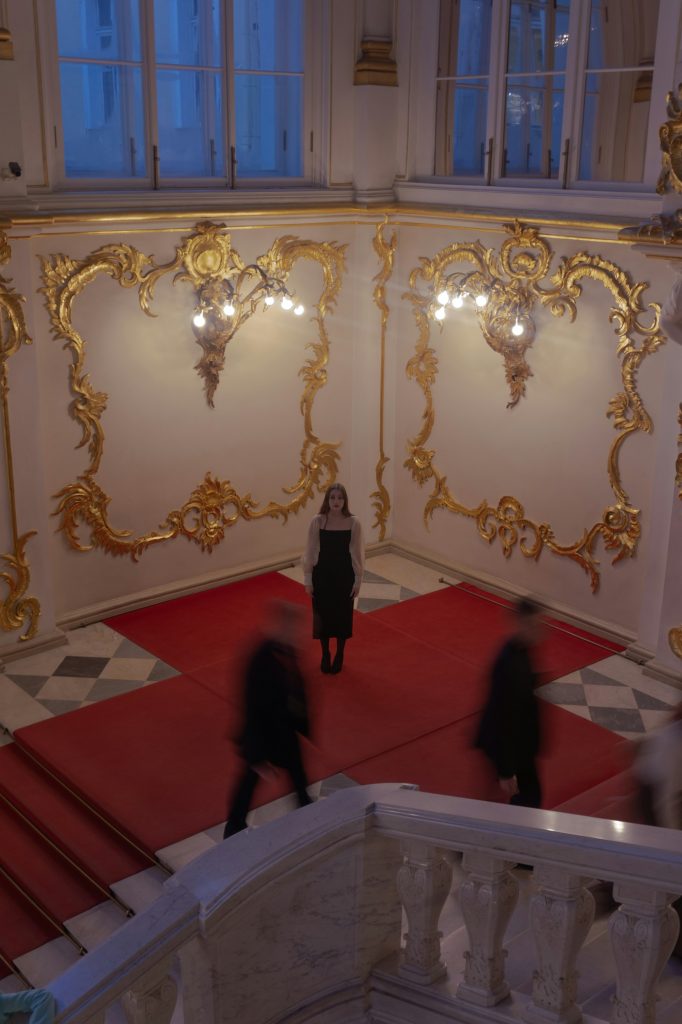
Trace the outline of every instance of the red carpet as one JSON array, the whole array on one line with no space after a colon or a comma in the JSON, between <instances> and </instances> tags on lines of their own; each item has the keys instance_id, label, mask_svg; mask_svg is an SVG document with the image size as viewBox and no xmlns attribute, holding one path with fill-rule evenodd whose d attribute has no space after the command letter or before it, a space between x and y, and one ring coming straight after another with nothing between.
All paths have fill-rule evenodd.
<instances>
[{"instance_id":1,"label":"red carpet","mask_svg":"<svg viewBox=\"0 0 682 1024\"><path fill-rule=\"evenodd\" d=\"M148 854L223 821L239 764L233 741L239 730L243 664L273 597L310 605L300 585L274 572L109 619L109 625L185 674L17 731L16 746L0 751L0 795L11 796L29 820L40 821L49 835L60 837L75 862L90 865L97 881L104 886L144 867L145 857L124 844L112 843L100 823L90 830L87 811L60 788L50 807L50 785L20 751L29 753ZM310 643L303 662L309 682L314 732L304 751L310 781L343 771L360 783L383 781L416 782L423 790L491 799L499 796L483 760L471 748L471 737L485 696L490 662L509 627L508 607L473 588L459 586L357 617L342 676L322 676L317 645ZM545 704L547 748L542 767L546 806L597 813L613 804L608 781L623 772L620 738L568 712ZM25 828L0 801L0 829L11 836L0 856L16 863L42 898L55 889L59 913L66 917L102 900L82 878L68 879L63 864L45 864ZM551 622L540 658L545 680L557 678L609 655L618 648L586 633ZM35 947L48 928L43 920L17 918L13 956ZM257 788L257 804L271 801L286 792L288 780L282 777ZM12 895L0 888L0 912L13 922Z\"/></svg>"},{"instance_id":2,"label":"red carpet","mask_svg":"<svg viewBox=\"0 0 682 1024\"><path fill-rule=\"evenodd\" d=\"M372 617L412 637L425 639L429 644L483 670L488 668L492 657L510 630L510 603L489 595L479 589L463 584L434 592L415 599L388 606L373 613ZM551 681L609 656L622 649L611 642L551 619L547 619L545 637L537 656L538 670L543 682Z\"/></svg>"}]
</instances>

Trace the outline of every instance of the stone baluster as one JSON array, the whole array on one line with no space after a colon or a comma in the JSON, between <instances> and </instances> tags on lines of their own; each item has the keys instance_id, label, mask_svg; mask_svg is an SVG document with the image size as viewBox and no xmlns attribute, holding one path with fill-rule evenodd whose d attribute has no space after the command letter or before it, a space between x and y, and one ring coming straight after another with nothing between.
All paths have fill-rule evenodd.
<instances>
[{"instance_id":1,"label":"stone baluster","mask_svg":"<svg viewBox=\"0 0 682 1024\"><path fill-rule=\"evenodd\" d=\"M609 929L616 966L617 981L610 1024L655 1024L656 986L661 973L674 947L679 931L679 918L670 904L675 897L665 892L655 890L641 884L630 883L614 885L614 897L621 905L609 920Z\"/></svg>"},{"instance_id":2,"label":"stone baluster","mask_svg":"<svg viewBox=\"0 0 682 1024\"><path fill-rule=\"evenodd\" d=\"M460 900L469 939L469 950L465 954L465 979L458 987L457 998L480 1006L493 1006L506 997L510 991L503 972L506 952L503 948L504 935L518 898L519 884L509 870L514 864L483 853L465 853L462 865L468 876L460 889Z\"/></svg>"},{"instance_id":3,"label":"stone baluster","mask_svg":"<svg viewBox=\"0 0 682 1024\"><path fill-rule=\"evenodd\" d=\"M184 1021L188 1024L215 1024L215 983L214 972L205 941L200 935L185 943L178 951L182 991L181 996Z\"/></svg>"},{"instance_id":4,"label":"stone baluster","mask_svg":"<svg viewBox=\"0 0 682 1024\"><path fill-rule=\"evenodd\" d=\"M158 964L136 981L121 1001L129 1024L169 1024L174 1013L178 999L178 986L172 974L172 963L167 959Z\"/></svg>"},{"instance_id":5,"label":"stone baluster","mask_svg":"<svg viewBox=\"0 0 682 1024\"><path fill-rule=\"evenodd\" d=\"M539 966L533 973L533 1000L524 1010L524 1018L533 1024L574 1024L582 1019L581 1009L576 1003L578 973L575 968L576 959L594 919L595 903L593 895L584 885L587 880L555 867L540 866L535 869L535 879L539 885L539 890L532 898L530 904L530 921L537 953Z\"/></svg>"},{"instance_id":6,"label":"stone baluster","mask_svg":"<svg viewBox=\"0 0 682 1024\"><path fill-rule=\"evenodd\" d=\"M452 879L452 866L442 851L419 841L405 841L401 847L405 859L397 873L397 889L407 917L408 929L405 936L406 944L400 969L401 974L420 984L427 985L446 973L446 967L441 958L441 933L438 929L439 917L450 890Z\"/></svg>"}]
</instances>

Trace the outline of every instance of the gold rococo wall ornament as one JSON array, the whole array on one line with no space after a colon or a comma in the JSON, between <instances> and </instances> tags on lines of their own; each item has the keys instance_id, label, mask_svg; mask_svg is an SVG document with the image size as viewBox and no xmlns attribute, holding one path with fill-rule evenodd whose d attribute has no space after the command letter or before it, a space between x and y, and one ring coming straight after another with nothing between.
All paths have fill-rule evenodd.
<instances>
[{"instance_id":1,"label":"gold rococo wall ornament","mask_svg":"<svg viewBox=\"0 0 682 1024\"><path fill-rule=\"evenodd\" d=\"M177 249L174 260L157 267L152 258L125 244L105 245L79 261L59 253L42 259L43 288L53 333L71 352L70 384L73 397L69 411L82 429L78 448L87 446L91 461L76 482L66 485L56 496L60 527L72 548L83 553L97 547L112 555L127 555L136 561L148 547L183 536L209 552L224 539L225 530L241 519L279 518L285 520L336 478L340 443L322 441L313 430L312 411L315 396L326 383L329 342L325 320L338 298L345 262L345 246L330 242L314 242L290 236L279 237L258 263L270 276L284 281L299 260L313 260L322 270L323 284L312 321L317 326L317 338L308 345L311 353L299 372L305 384L300 401L304 436L300 456L300 477L283 491L292 497L287 502L271 501L261 505L248 494L240 495L230 482L208 472L181 507L169 512L159 528L134 537L131 530L113 528L107 515L111 497L101 488L96 478L103 456L105 437L103 421L108 395L94 388L85 367L86 341L72 324L73 303L99 274L106 274L124 288L137 288L141 309L148 314L155 284L163 276L177 270L176 280L190 280L196 289L234 272L237 276L245 266L220 225L202 221ZM207 381L220 371L228 336L221 337L214 353L206 352L205 373L200 370ZM253 313L248 297L236 327ZM82 525L89 531L89 542L84 543L79 536Z\"/></svg>"},{"instance_id":2,"label":"gold rococo wall ornament","mask_svg":"<svg viewBox=\"0 0 682 1024\"><path fill-rule=\"evenodd\" d=\"M385 540L391 505L390 495L383 481L385 467L390 460L384 449L385 363L387 326L390 311L386 299L386 285L392 274L397 243L396 231L392 232L390 238L384 237L384 229L387 225L387 218L378 224L372 242L374 250L381 263L381 269L373 280L376 282L372 297L380 312L380 387L379 410L379 457L375 470L377 488L370 496L375 513L375 520L373 526L379 530L379 541Z\"/></svg>"},{"instance_id":3,"label":"gold rococo wall ornament","mask_svg":"<svg viewBox=\"0 0 682 1024\"><path fill-rule=\"evenodd\" d=\"M9 279L0 274L0 403L2 407L2 427L4 447L6 480L13 547L12 551L0 555L0 561L7 569L0 573L0 580L7 588L7 594L0 604L0 629L7 632L25 629L19 639L26 642L37 634L41 609L39 599L27 595L31 578L30 569L25 550L28 542L36 533L35 529L19 535L17 521L16 500L10 427L8 361L24 345L32 343L27 331L23 310L24 297L16 292ZM0 232L0 265L8 263L11 256L11 248L4 232Z\"/></svg>"},{"instance_id":4,"label":"gold rococo wall ornament","mask_svg":"<svg viewBox=\"0 0 682 1024\"><path fill-rule=\"evenodd\" d=\"M504 496L493 506L485 499L475 506L467 506L454 496L436 463L436 451L427 447L435 422L433 390L438 368L437 354L430 344L433 281L437 285L452 261L464 258L482 267L496 267L501 258L493 249L485 250L479 242L456 244L444 248L431 259L423 257L410 276L410 291L404 295L413 307L418 333L415 355L408 361L405 373L421 387L425 401L422 429L407 442L409 455L404 464L420 487L431 481L433 489L424 510L425 525L439 508L475 520L480 537L491 543L499 539L505 557L510 557L517 544L525 557L537 559L544 548L576 562L587 573L593 593L598 589L600 576L594 548L600 536L608 550L615 552L613 563L635 554L641 531L639 510L634 507L623 485L619 464L620 451L627 438L638 431L650 432L653 424L637 390L637 374L642 361L666 340L660 329L660 305L641 302L647 283L634 283L626 271L600 256L582 252L563 259L549 280L549 287L542 287L539 268L548 273L552 257L551 249L536 230L517 221L504 227L510 237L501 246L508 253L502 264L513 269L509 300L513 304L520 290L530 294L557 317L567 314L574 321L584 278L601 284L614 298L608 315L617 335L623 389L610 400L606 416L611 417L617 434L608 451L607 468L614 499L594 525L585 528L576 541L560 544L550 524L531 520L517 497ZM430 285L427 293L419 290L421 280ZM519 370L522 386L525 372L522 365ZM649 321L640 319L646 312Z\"/></svg>"},{"instance_id":5,"label":"gold rococo wall ornament","mask_svg":"<svg viewBox=\"0 0 682 1024\"><path fill-rule=\"evenodd\" d=\"M667 94L666 105L668 120L662 124L659 130L660 145L662 154L662 166L657 186L657 193L663 194L673 191L682 194L682 83L678 88L676 96L672 91Z\"/></svg>"}]
</instances>

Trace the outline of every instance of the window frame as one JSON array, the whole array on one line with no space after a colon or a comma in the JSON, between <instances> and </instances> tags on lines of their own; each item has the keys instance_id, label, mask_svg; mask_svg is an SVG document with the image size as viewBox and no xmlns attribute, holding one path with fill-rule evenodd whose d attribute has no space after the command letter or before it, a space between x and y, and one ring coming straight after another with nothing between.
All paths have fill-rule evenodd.
<instances>
[{"instance_id":1,"label":"window frame","mask_svg":"<svg viewBox=\"0 0 682 1024\"><path fill-rule=\"evenodd\" d=\"M50 84L53 131L51 190L62 192L114 192L177 192L183 190L224 192L293 189L314 185L320 181L320 147L323 143L320 119L322 104L314 99L321 92L323 63L318 56L319 45L315 45L324 22L316 0L303 0L303 63L301 157L303 174L299 176L268 176L241 177L232 159L236 140L233 34L227 27L233 25L233 0L220 0L223 29L221 41L221 69L223 112L222 120L225 154L225 174L216 176L170 177L156 176L154 165L155 147L159 147L159 128L157 116L157 68L154 33L154 0L140 0L140 36L144 129L145 175L141 177L74 177L66 174L57 25L56 0L47 5L50 45L45 48L45 80ZM96 64L107 65L106 60L95 60Z\"/></svg>"},{"instance_id":2,"label":"window frame","mask_svg":"<svg viewBox=\"0 0 682 1024\"><path fill-rule=\"evenodd\" d=\"M441 31L444 24L452 24L457 0L449 0L450 16L440 15L438 27L439 37L436 41L436 73L434 80L434 155L432 173L428 177L431 182L461 190L493 188L510 191L556 191L578 193L651 194L655 188L660 162L657 143L659 126L653 112L661 98L660 110L665 110L664 98L673 76L674 58L669 40L666 46L666 25L674 12L671 0L660 0L654 55L651 94L642 182L584 179L579 177L583 114L588 74L587 62L590 22L590 0L573 0L569 16L569 36L574 42L565 72L561 144L558 174L551 178L532 175L508 175L504 173L506 94L506 81L515 74L507 71L509 18L512 0L492 0L490 65L488 77L489 87L486 130L487 149L493 139L492 160L481 176L433 173L438 166L438 152L444 145L443 137L451 129L438 123L439 111L437 93L439 82L452 84L458 76L439 75L437 65L442 49ZM423 174L418 180L425 181Z\"/></svg>"}]
</instances>

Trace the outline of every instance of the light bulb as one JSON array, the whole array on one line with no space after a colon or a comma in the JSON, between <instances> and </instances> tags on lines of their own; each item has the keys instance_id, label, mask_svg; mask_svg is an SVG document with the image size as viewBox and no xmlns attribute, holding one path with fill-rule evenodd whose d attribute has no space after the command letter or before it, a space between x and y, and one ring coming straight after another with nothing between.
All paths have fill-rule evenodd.
<instances>
[{"instance_id":1,"label":"light bulb","mask_svg":"<svg viewBox=\"0 0 682 1024\"><path fill-rule=\"evenodd\" d=\"M235 311L235 307L228 300L223 307L223 312L225 316L230 317L234 315Z\"/></svg>"},{"instance_id":2,"label":"light bulb","mask_svg":"<svg viewBox=\"0 0 682 1024\"><path fill-rule=\"evenodd\" d=\"M445 316L445 310L444 306L440 306L434 313L435 319L440 321L444 320Z\"/></svg>"},{"instance_id":3,"label":"light bulb","mask_svg":"<svg viewBox=\"0 0 682 1024\"><path fill-rule=\"evenodd\" d=\"M264 301L266 306L271 306L275 303L275 299L273 295L267 294Z\"/></svg>"},{"instance_id":4,"label":"light bulb","mask_svg":"<svg viewBox=\"0 0 682 1024\"><path fill-rule=\"evenodd\" d=\"M304 312L304 307L303 305L299 303L294 309L294 314L298 316L301 316Z\"/></svg>"},{"instance_id":5,"label":"light bulb","mask_svg":"<svg viewBox=\"0 0 682 1024\"><path fill-rule=\"evenodd\" d=\"M437 301L443 306L447 305L450 300L450 296L447 290L442 290L437 297Z\"/></svg>"},{"instance_id":6,"label":"light bulb","mask_svg":"<svg viewBox=\"0 0 682 1024\"><path fill-rule=\"evenodd\" d=\"M284 296L281 301L281 305L282 309L287 310L291 309L294 304L292 300L289 296Z\"/></svg>"},{"instance_id":7,"label":"light bulb","mask_svg":"<svg viewBox=\"0 0 682 1024\"><path fill-rule=\"evenodd\" d=\"M475 300L476 306L480 308L484 308L487 304L488 300L488 296L484 293L481 293L476 296Z\"/></svg>"},{"instance_id":8,"label":"light bulb","mask_svg":"<svg viewBox=\"0 0 682 1024\"><path fill-rule=\"evenodd\" d=\"M464 302L464 298L461 293L457 293L452 300L452 306L457 309L462 308Z\"/></svg>"},{"instance_id":9,"label":"light bulb","mask_svg":"<svg viewBox=\"0 0 682 1024\"><path fill-rule=\"evenodd\" d=\"M512 334L516 337L520 337L524 332L524 328L517 318L514 324L511 329Z\"/></svg>"},{"instance_id":10,"label":"light bulb","mask_svg":"<svg viewBox=\"0 0 682 1024\"><path fill-rule=\"evenodd\" d=\"M194 315L193 320L194 325L199 328L205 326L206 320L204 314L200 311Z\"/></svg>"}]
</instances>

